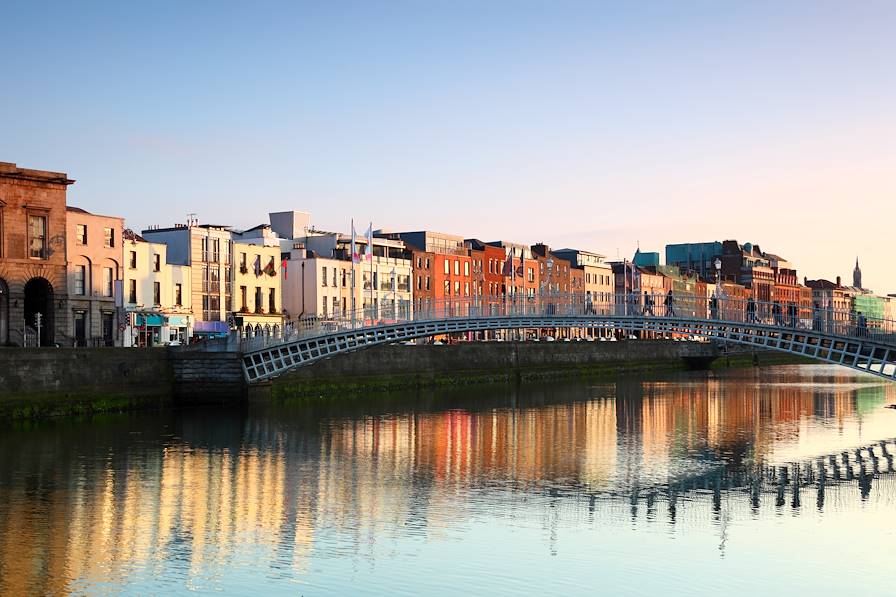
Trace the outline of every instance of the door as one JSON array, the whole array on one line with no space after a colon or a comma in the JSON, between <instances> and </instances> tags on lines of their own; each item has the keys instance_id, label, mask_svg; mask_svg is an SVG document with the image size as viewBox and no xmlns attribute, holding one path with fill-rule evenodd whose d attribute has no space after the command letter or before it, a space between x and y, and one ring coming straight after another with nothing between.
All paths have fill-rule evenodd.
<instances>
[{"instance_id":1,"label":"door","mask_svg":"<svg viewBox=\"0 0 896 597\"><path fill-rule=\"evenodd\" d=\"M103 312L101 317L103 344L110 347L114 345L114 329L115 323L114 318L114 314L110 312Z\"/></svg>"},{"instance_id":2,"label":"door","mask_svg":"<svg viewBox=\"0 0 896 597\"><path fill-rule=\"evenodd\" d=\"M76 310L74 313L74 326L75 346L82 347L87 346L86 329L86 312L81 310Z\"/></svg>"}]
</instances>

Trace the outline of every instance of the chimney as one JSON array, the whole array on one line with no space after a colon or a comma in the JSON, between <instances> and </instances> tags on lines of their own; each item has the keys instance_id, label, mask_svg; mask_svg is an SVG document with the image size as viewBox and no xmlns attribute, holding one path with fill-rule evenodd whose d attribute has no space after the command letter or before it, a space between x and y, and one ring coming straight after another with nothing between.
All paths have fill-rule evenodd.
<instances>
[{"instance_id":1,"label":"chimney","mask_svg":"<svg viewBox=\"0 0 896 597\"><path fill-rule=\"evenodd\" d=\"M836 283L837 287L840 287L841 285L841 278L842 277L838 276L836 278Z\"/></svg>"}]
</instances>

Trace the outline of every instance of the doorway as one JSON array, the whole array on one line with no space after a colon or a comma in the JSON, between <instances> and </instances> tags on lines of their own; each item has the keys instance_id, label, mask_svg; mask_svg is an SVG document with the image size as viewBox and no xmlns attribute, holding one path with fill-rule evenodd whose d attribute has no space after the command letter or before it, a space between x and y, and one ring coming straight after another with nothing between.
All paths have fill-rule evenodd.
<instances>
[{"instance_id":1,"label":"doorway","mask_svg":"<svg viewBox=\"0 0 896 597\"><path fill-rule=\"evenodd\" d=\"M52 346L55 338L55 324L53 304L53 288L45 278L31 278L25 285L24 292L24 322L26 327L36 331L38 319L36 314L40 314L40 331L39 346Z\"/></svg>"},{"instance_id":2,"label":"doorway","mask_svg":"<svg viewBox=\"0 0 896 597\"><path fill-rule=\"evenodd\" d=\"M5 280L0 279L0 346L8 345L9 339L9 290Z\"/></svg>"}]
</instances>

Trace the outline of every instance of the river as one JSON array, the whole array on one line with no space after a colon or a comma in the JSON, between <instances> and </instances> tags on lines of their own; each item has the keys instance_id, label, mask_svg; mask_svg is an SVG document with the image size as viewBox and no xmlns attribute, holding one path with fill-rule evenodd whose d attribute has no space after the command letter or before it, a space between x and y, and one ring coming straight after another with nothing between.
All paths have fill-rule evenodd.
<instances>
[{"instance_id":1,"label":"river","mask_svg":"<svg viewBox=\"0 0 896 597\"><path fill-rule=\"evenodd\" d=\"M896 431L896 385L832 366L798 365L538 385L484 386L317 401L221 412L196 411L102 416L86 421L55 421L0 430L0 594L51 594L424 595L497 594L541 595L568 594L880 594L892 591L889 575L896 532L896 473L892 473Z\"/></svg>"}]
</instances>

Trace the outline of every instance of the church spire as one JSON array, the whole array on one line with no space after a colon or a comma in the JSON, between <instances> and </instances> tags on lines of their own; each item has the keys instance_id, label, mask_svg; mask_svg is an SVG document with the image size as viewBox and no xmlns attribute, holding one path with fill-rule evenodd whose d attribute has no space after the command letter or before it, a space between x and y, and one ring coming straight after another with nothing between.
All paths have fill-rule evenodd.
<instances>
[{"instance_id":1,"label":"church spire","mask_svg":"<svg viewBox=\"0 0 896 597\"><path fill-rule=\"evenodd\" d=\"M859 265L859 261L857 256L855 268L853 272L853 286L859 289L863 288L862 283L862 274L861 269Z\"/></svg>"}]
</instances>

